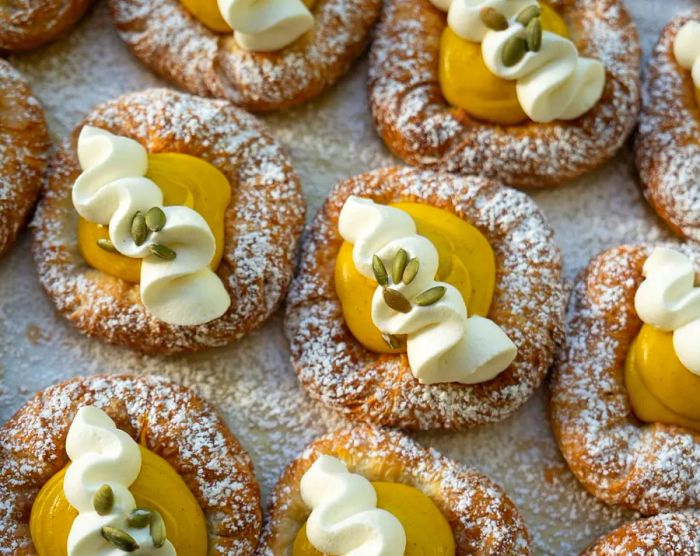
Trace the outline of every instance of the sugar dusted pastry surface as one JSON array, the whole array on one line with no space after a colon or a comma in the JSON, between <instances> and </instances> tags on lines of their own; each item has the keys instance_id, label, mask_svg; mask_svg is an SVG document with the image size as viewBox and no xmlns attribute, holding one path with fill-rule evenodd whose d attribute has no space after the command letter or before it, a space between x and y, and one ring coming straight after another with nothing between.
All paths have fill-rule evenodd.
<instances>
[{"instance_id":1,"label":"sugar dusted pastry surface","mask_svg":"<svg viewBox=\"0 0 700 556\"><path fill-rule=\"evenodd\" d=\"M0 263L0 422L6 419L38 390L50 383L80 373L99 373L112 370L160 373L194 387L197 392L211 400L221 411L254 460L265 499L282 469L311 439L339 421L332 414L303 395L288 359L289 354L279 315L236 345L183 358L145 357L83 337L58 315L41 289L30 257L27 233ZM609 508L583 491L566 467L554 443L548 423L543 392L539 393L508 421L460 434L415 434L417 440L434 447L464 463L479 468L501 484L521 510L531 530L538 554L556 555L576 553L634 515ZM132 90L163 84L132 57L115 34L102 1L68 38L32 54L12 58L13 64L26 74L47 111L54 137L63 139L90 106ZM265 117L279 140L284 143L298 168L312 217L335 181L369 169L396 163L383 147L372 128L365 89L367 73L366 61L361 61L335 89L310 104L290 112ZM626 148L612 162L563 189L533 194L555 229L564 255L566 277L570 280L602 249L622 243L666 239L671 235L644 202L636 186L630 148ZM646 55L666 20L694 5L693 0L638 0L626 3L639 28Z\"/></svg>"}]
</instances>

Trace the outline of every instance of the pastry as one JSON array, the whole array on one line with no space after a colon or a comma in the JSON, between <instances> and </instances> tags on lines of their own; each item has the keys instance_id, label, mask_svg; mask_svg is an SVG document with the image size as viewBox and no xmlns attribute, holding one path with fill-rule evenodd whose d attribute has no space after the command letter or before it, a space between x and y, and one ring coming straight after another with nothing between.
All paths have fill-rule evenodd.
<instances>
[{"instance_id":1,"label":"pastry","mask_svg":"<svg viewBox=\"0 0 700 556\"><path fill-rule=\"evenodd\" d=\"M561 282L561 258L551 230L534 203L525 195L484 178L452 176L406 168L385 168L351 178L337 184L315 219L303 246L301 269L292 286L286 309L286 332L291 344L292 360L301 383L310 395L353 419L409 429L458 429L499 421L520 407L539 385L553 359L554 344L560 338L565 300Z\"/></svg>"},{"instance_id":2,"label":"pastry","mask_svg":"<svg viewBox=\"0 0 700 556\"><path fill-rule=\"evenodd\" d=\"M696 241L700 241L700 109L698 103L700 96L700 37L700 9L686 15L677 17L665 27L657 44L651 54L644 80L644 98L635 147L637 164L643 194L654 209L675 233Z\"/></svg>"},{"instance_id":3,"label":"pastry","mask_svg":"<svg viewBox=\"0 0 700 556\"><path fill-rule=\"evenodd\" d=\"M465 468L432 450L427 450L400 433L362 424L330 433L314 441L284 472L272 494L269 513L257 551L257 555L317 556L321 554L401 554L411 555L530 554L530 539L525 524L516 507L499 487L482 474Z\"/></svg>"},{"instance_id":4,"label":"pastry","mask_svg":"<svg viewBox=\"0 0 700 556\"><path fill-rule=\"evenodd\" d=\"M551 388L551 415L554 432L564 457L574 474L589 492L608 503L628 507L649 515L664 511L700 509L700 414L697 401L700 394L700 352L697 341L700 329L700 251L692 245L675 248L647 245L615 247L594 258L575 285L569 311L566 342L555 368Z\"/></svg>"},{"instance_id":5,"label":"pastry","mask_svg":"<svg viewBox=\"0 0 700 556\"><path fill-rule=\"evenodd\" d=\"M50 142L42 108L38 101L32 94L29 84L8 62L0 59L0 255L4 254L15 240L19 230L25 222L37 198L46 165Z\"/></svg>"},{"instance_id":6,"label":"pastry","mask_svg":"<svg viewBox=\"0 0 700 556\"><path fill-rule=\"evenodd\" d=\"M251 111L277 110L302 103L328 89L344 74L368 42L371 30L380 13L381 0L218 0L164 0L158 3L147 0L110 0L111 11L119 34L138 58L160 75L192 93L227 99Z\"/></svg>"},{"instance_id":7,"label":"pastry","mask_svg":"<svg viewBox=\"0 0 700 556\"><path fill-rule=\"evenodd\" d=\"M149 353L170 353L190 351L228 344L262 323L279 305L291 280L296 246L303 225L305 208L298 180L285 154L255 119L226 102L199 98L162 89L129 94L94 108L57 151L49 170L44 194L34 219L34 256L42 284L60 311L84 333Z\"/></svg>"},{"instance_id":8,"label":"pastry","mask_svg":"<svg viewBox=\"0 0 700 556\"><path fill-rule=\"evenodd\" d=\"M591 546L583 552L581 556L614 556L618 555L635 556L696 556L700 550L700 516L694 513L682 514L663 514L629 523L617 529Z\"/></svg>"},{"instance_id":9,"label":"pastry","mask_svg":"<svg viewBox=\"0 0 700 556\"><path fill-rule=\"evenodd\" d=\"M538 2L534 0L483 0L479 1L425 0L388 0L384 5L382 18L371 53L369 92L375 125L387 145L398 157L415 166L461 174L481 174L518 187L545 187L561 184L603 164L615 154L635 126L639 105L640 47L635 27L621 0L566 1Z\"/></svg>"},{"instance_id":10,"label":"pastry","mask_svg":"<svg viewBox=\"0 0 700 556\"><path fill-rule=\"evenodd\" d=\"M0 51L24 51L39 47L54 40L71 28L83 15L91 4L91 0L46 0L39 2L35 0L14 0L0 4Z\"/></svg>"},{"instance_id":11,"label":"pastry","mask_svg":"<svg viewBox=\"0 0 700 556\"><path fill-rule=\"evenodd\" d=\"M0 430L0 547L15 555L70 556L116 554L115 547L129 553L165 556L252 555L257 544L261 526L259 491L250 459L212 407L185 388L155 376L137 377L123 375L76 378L46 389L20 409Z\"/></svg>"}]
</instances>

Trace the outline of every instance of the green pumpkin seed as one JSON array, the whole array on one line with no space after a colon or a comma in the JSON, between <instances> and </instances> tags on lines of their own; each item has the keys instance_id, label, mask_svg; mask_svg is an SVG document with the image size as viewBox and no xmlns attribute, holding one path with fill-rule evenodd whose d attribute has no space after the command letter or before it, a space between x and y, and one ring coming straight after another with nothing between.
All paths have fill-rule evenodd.
<instances>
[{"instance_id":1,"label":"green pumpkin seed","mask_svg":"<svg viewBox=\"0 0 700 556\"><path fill-rule=\"evenodd\" d=\"M159 512L153 511L151 515L150 528L150 533L155 548L161 548L164 544L166 540L166 531L163 519Z\"/></svg>"},{"instance_id":2,"label":"green pumpkin seed","mask_svg":"<svg viewBox=\"0 0 700 556\"><path fill-rule=\"evenodd\" d=\"M141 246L147 240L148 231L145 218L143 214L139 210L132 219L130 231L132 239L137 246Z\"/></svg>"},{"instance_id":3,"label":"green pumpkin seed","mask_svg":"<svg viewBox=\"0 0 700 556\"><path fill-rule=\"evenodd\" d=\"M532 19L540 16L540 10L539 6L533 6L535 5L524 8L516 17L516 21L525 27L529 24Z\"/></svg>"},{"instance_id":4,"label":"green pumpkin seed","mask_svg":"<svg viewBox=\"0 0 700 556\"><path fill-rule=\"evenodd\" d=\"M386 304L392 309L398 312L406 314L410 312L412 308L410 301L402 294L397 290L389 288L383 288L383 297Z\"/></svg>"},{"instance_id":5,"label":"green pumpkin seed","mask_svg":"<svg viewBox=\"0 0 700 556\"><path fill-rule=\"evenodd\" d=\"M381 259L375 254L372 261L372 267L374 275L376 280L379 285L384 286L388 285L388 275L385 267Z\"/></svg>"},{"instance_id":6,"label":"green pumpkin seed","mask_svg":"<svg viewBox=\"0 0 700 556\"><path fill-rule=\"evenodd\" d=\"M136 508L128 515L127 519L127 523L129 527L139 529L144 528L150 524L152 512L146 508Z\"/></svg>"},{"instance_id":7,"label":"green pumpkin seed","mask_svg":"<svg viewBox=\"0 0 700 556\"><path fill-rule=\"evenodd\" d=\"M402 276L402 280L403 284L407 285L411 283L415 278L418 272L420 266L418 258L412 258L407 264L405 268Z\"/></svg>"},{"instance_id":8,"label":"green pumpkin seed","mask_svg":"<svg viewBox=\"0 0 700 556\"><path fill-rule=\"evenodd\" d=\"M542 30L542 26L540 18L536 17L529 22L526 28L526 39L528 50L532 52L537 52L541 49L543 31Z\"/></svg>"},{"instance_id":9,"label":"green pumpkin seed","mask_svg":"<svg viewBox=\"0 0 700 556\"><path fill-rule=\"evenodd\" d=\"M151 244L149 247L150 252L154 255L162 259L168 261L173 261L176 257L176 252L164 245L160 244Z\"/></svg>"},{"instance_id":10,"label":"green pumpkin seed","mask_svg":"<svg viewBox=\"0 0 700 556\"><path fill-rule=\"evenodd\" d=\"M145 223L149 230L153 232L157 232L163 229L166 223L166 216L163 210L158 207L153 207L148 210L145 216Z\"/></svg>"},{"instance_id":11,"label":"green pumpkin seed","mask_svg":"<svg viewBox=\"0 0 700 556\"><path fill-rule=\"evenodd\" d=\"M104 250L109 252L116 253L118 252L116 248L112 242L108 239L98 239L96 242L97 246Z\"/></svg>"},{"instance_id":12,"label":"green pumpkin seed","mask_svg":"<svg viewBox=\"0 0 700 556\"><path fill-rule=\"evenodd\" d=\"M503 48L502 55L502 59L503 63L507 68L515 65L522 60L526 52L526 40L517 36L511 36L506 42Z\"/></svg>"},{"instance_id":13,"label":"green pumpkin seed","mask_svg":"<svg viewBox=\"0 0 700 556\"><path fill-rule=\"evenodd\" d=\"M119 529L112 527L106 526L101 529L102 537L115 547L126 552L133 552L139 549L140 547L133 537L132 537L127 533Z\"/></svg>"},{"instance_id":14,"label":"green pumpkin seed","mask_svg":"<svg viewBox=\"0 0 700 556\"><path fill-rule=\"evenodd\" d=\"M388 346L392 349L397 349L401 346L397 337L391 334L382 334L382 338L387 345Z\"/></svg>"},{"instance_id":15,"label":"green pumpkin seed","mask_svg":"<svg viewBox=\"0 0 700 556\"><path fill-rule=\"evenodd\" d=\"M107 484L103 484L96 492L93 499L93 505L96 512L101 516L109 514L113 508L114 502L114 494L112 488Z\"/></svg>"},{"instance_id":16,"label":"green pumpkin seed","mask_svg":"<svg viewBox=\"0 0 700 556\"><path fill-rule=\"evenodd\" d=\"M409 259L408 254L404 249L400 249L395 255L392 264L392 279L394 284L398 284L402 279L403 273L407 264Z\"/></svg>"},{"instance_id":17,"label":"green pumpkin seed","mask_svg":"<svg viewBox=\"0 0 700 556\"><path fill-rule=\"evenodd\" d=\"M497 31L502 31L508 28L509 25L506 17L499 11L492 7L483 7L480 11L480 19L488 28Z\"/></svg>"},{"instance_id":18,"label":"green pumpkin seed","mask_svg":"<svg viewBox=\"0 0 700 556\"><path fill-rule=\"evenodd\" d=\"M446 292L446 288L443 286L435 286L425 291L418 295L415 299L415 303L420 306L428 306L432 305L441 299L442 299Z\"/></svg>"}]
</instances>

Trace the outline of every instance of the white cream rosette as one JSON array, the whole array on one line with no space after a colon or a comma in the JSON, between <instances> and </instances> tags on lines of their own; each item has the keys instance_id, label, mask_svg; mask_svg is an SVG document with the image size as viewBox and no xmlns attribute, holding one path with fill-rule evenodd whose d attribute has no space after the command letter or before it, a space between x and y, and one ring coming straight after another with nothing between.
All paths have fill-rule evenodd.
<instances>
[{"instance_id":1,"label":"white cream rosette","mask_svg":"<svg viewBox=\"0 0 700 556\"><path fill-rule=\"evenodd\" d=\"M131 552L134 556L175 556L176 552L172 544L167 539L161 548L155 547L148 528L130 529L127 524L127 516L137 505L128 487L137 479L141 468L141 455L138 445L128 434L116 428L115 424L103 411L91 406L85 406L79 410L69 430L66 441L66 451L72 463L67 469L64 480L64 493L68 501L79 513L72 525L68 540L68 556L123 556L124 552L108 542L102 535L102 527L113 527L128 533L137 543L139 548ZM99 515L94 507L94 496L102 485L110 485L114 495L114 505L107 515Z\"/></svg>"},{"instance_id":2,"label":"white cream rosette","mask_svg":"<svg viewBox=\"0 0 700 556\"><path fill-rule=\"evenodd\" d=\"M78 142L78 156L83 172L75 182L72 192L73 205L80 216L93 223L109 226L109 236L116 250L125 256L142 259L140 292L142 301L147 310L160 320L175 325L194 325L206 323L223 315L230 305L230 298L222 282L209 266L216 249L215 239L205 219L195 211L185 206L162 206L163 194L156 184L143 176L147 173L148 161L146 150L138 143L128 138L117 136L98 128L86 126L81 131ZM160 207L166 215L166 224L160 231L151 233L143 245L137 245L131 235L131 223L136 212L144 213L153 207ZM151 247L155 244L165 245L176 252L175 260L164 260L152 254Z\"/></svg>"},{"instance_id":3,"label":"white cream rosette","mask_svg":"<svg viewBox=\"0 0 700 556\"><path fill-rule=\"evenodd\" d=\"M508 67L503 60L503 53L509 41L515 37L525 38L526 28L515 19L523 9L539 4L534 0L434 0L434 5L448 12L448 24L455 33L466 40L481 43L484 63L493 74L503 79L516 81L516 93L522 109L531 120L540 123L547 123L558 119L565 120L575 119L590 110L598 101L602 95L605 83L605 69L602 63L596 60L580 56L573 42L548 31L543 31L540 48L536 51L527 51L517 64ZM480 11L484 8L492 8L504 15L509 23L508 29L500 31L490 30L482 20Z\"/></svg>"},{"instance_id":4,"label":"white cream rosette","mask_svg":"<svg viewBox=\"0 0 700 556\"><path fill-rule=\"evenodd\" d=\"M304 502L312 511L306 523L306 532L309 542L322 553L344 556L403 556L406 545L406 536L403 527L398 519L388 511L377 508L377 497L375 489L367 479L357 474L349 473L344 462L334 457L321 455L303 476L300 485L301 495Z\"/></svg>"},{"instance_id":5,"label":"white cream rosette","mask_svg":"<svg viewBox=\"0 0 700 556\"><path fill-rule=\"evenodd\" d=\"M687 21L678 32L674 41L674 55L677 61L683 68L691 70L692 78L696 88L700 88L700 22L696 21Z\"/></svg>"},{"instance_id":6,"label":"white cream rosette","mask_svg":"<svg viewBox=\"0 0 700 556\"><path fill-rule=\"evenodd\" d=\"M274 51L279 50L291 44L302 35L312 29L314 25L314 17L304 3L300 0L218 0L219 11L224 19L234 30L234 39L241 48L252 51Z\"/></svg>"},{"instance_id":7,"label":"white cream rosette","mask_svg":"<svg viewBox=\"0 0 700 556\"><path fill-rule=\"evenodd\" d=\"M344 205L339 218L339 230L342 237L353 244L353 260L358 271L367 278L374 279L372 260L375 253L387 268L391 268L393 259L400 249L405 249L410 259L418 258L420 270L409 284L390 284L391 288L397 290L408 300L413 300L421 293L435 287L445 287L445 295L432 305L420 306L413 303L409 313L402 313L391 308L385 301L383 287L378 286L374 293L372 303L372 320L382 333L394 335L406 335L407 354L412 373L423 384L453 382L472 384L490 380L507 368L516 356L517 348L499 326L489 319L477 316L468 317L466 305L460 292L450 284L435 281L438 265L438 254L433 244L423 236L417 235L415 223L407 213L395 208L377 204L370 200L351 196Z\"/></svg>"},{"instance_id":8,"label":"white cream rosette","mask_svg":"<svg viewBox=\"0 0 700 556\"><path fill-rule=\"evenodd\" d=\"M676 354L685 367L693 373L700 376L700 287L694 287L695 277L693 261L683 253L667 248L656 248L645 262L643 269L645 279L639 287L635 296L635 310L642 321L664 331L673 332L673 343Z\"/></svg>"}]
</instances>

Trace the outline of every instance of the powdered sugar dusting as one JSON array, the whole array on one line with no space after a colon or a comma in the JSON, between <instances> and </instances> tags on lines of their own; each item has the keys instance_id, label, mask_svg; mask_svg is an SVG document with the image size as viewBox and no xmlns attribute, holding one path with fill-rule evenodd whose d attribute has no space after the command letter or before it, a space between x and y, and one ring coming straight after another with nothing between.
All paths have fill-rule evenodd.
<instances>
[{"instance_id":1,"label":"powdered sugar dusting","mask_svg":"<svg viewBox=\"0 0 700 556\"><path fill-rule=\"evenodd\" d=\"M55 312L55 307L41 289L31 257L27 232L0 262L0 421L5 420L36 392L50 384L78 374L131 371L140 375L156 372L191 387L214 404L251 455L266 499L284 467L317 435L343 423L339 416L304 395L289 360L289 351L279 311L259 329L234 344L183 357L145 356L84 337ZM550 430L545 390L541 388L511 419L459 433L422 433L412 436L458 461L482 471L499 483L519 508L531 532L536 553L555 556L575 554L634 514L607 506L585 492L563 461ZM301 178L310 216L314 215L335 182L369 169L396 164L373 129L367 98L367 63L366 56L332 91L296 109L264 116L279 141L286 147ZM72 34L49 47L11 60L29 79L43 106L55 137L64 139L90 108L127 92L164 84L130 53L112 26L106 4L100 1ZM565 277L572 279L590 258L605 248L626 242L666 240L671 234L648 207L639 193L630 149L626 146L610 163L560 189L530 193L551 223L563 252ZM696 5L694 0L637 0L625 3L634 16L646 53L655 42L666 18Z\"/></svg>"},{"instance_id":2,"label":"powdered sugar dusting","mask_svg":"<svg viewBox=\"0 0 700 556\"><path fill-rule=\"evenodd\" d=\"M569 122L559 121L545 125L532 123L515 126L497 126L472 119L464 111L450 107L442 96L438 77L440 37L446 25L446 16L425 0L388 0L385 4L382 19L372 51L370 75L370 94L372 110L380 132L392 151L411 164L458 173L480 173L516 186L537 187L558 185L610 159L623 143L633 128L639 107L639 75L640 51L635 28L620 0L555 1L551 3L567 21L581 55L600 60L606 67L606 85L602 97L593 109L580 118Z\"/></svg>"},{"instance_id":3,"label":"powdered sugar dusting","mask_svg":"<svg viewBox=\"0 0 700 556\"><path fill-rule=\"evenodd\" d=\"M665 220L682 235L694 240L700 240L700 109L695 98L695 89L689 70L684 69L676 62L673 51L673 43L678 30L690 19L700 20L700 9L676 18L665 27L659 40L652 53L650 64L645 73L644 100L636 146L636 159L645 195Z\"/></svg>"}]
</instances>

